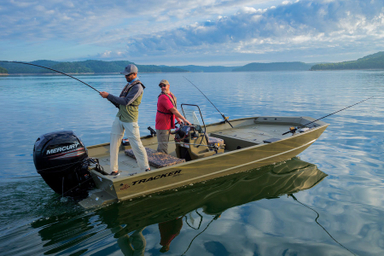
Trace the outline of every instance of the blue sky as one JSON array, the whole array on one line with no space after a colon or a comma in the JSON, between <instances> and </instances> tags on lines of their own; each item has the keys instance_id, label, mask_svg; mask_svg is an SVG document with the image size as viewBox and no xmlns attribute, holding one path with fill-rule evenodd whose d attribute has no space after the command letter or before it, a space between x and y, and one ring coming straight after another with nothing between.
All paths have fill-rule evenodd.
<instances>
[{"instance_id":1,"label":"blue sky","mask_svg":"<svg viewBox=\"0 0 384 256\"><path fill-rule=\"evenodd\" d=\"M355 59L384 50L384 0L299 0L286 1L264 0L162 0L126 1L102 0L65 1L59 0L1 0L0 5L0 60L29 61L45 59L60 61L71 61L91 59L106 60L129 60L138 64L173 65L184 65L191 64L208 66L213 65L233 66L244 65L251 62L301 61L309 63L322 62L335 62Z\"/></svg>"}]
</instances>

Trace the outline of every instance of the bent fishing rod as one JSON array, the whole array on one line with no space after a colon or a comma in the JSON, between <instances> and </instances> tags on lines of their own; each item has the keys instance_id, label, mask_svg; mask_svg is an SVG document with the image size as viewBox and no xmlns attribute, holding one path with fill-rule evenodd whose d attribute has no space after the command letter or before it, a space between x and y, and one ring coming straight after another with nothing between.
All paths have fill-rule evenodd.
<instances>
[{"instance_id":1,"label":"bent fishing rod","mask_svg":"<svg viewBox=\"0 0 384 256\"><path fill-rule=\"evenodd\" d=\"M39 65L25 62L15 61L0 61L1 62L13 63L29 65L46 69L59 73L74 79L86 85L97 92L100 93L100 91L99 91L90 85L77 78L63 72L55 69L44 66Z\"/></svg>"},{"instance_id":2,"label":"bent fishing rod","mask_svg":"<svg viewBox=\"0 0 384 256\"><path fill-rule=\"evenodd\" d=\"M344 108L334 112L322 117L308 123L300 126L298 127L290 127L292 128L288 131L282 134L283 135L290 133L294 134L297 130L303 127L305 127L311 124L330 116L347 109L364 102L372 98L374 98L374 96L372 96L370 97L358 102Z\"/></svg>"},{"instance_id":3,"label":"bent fishing rod","mask_svg":"<svg viewBox=\"0 0 384 256\"><path fill-rule=\"evenodd\" d=\"M224 122L226 122L233 128L232 124L229 122L228 117L225 117L223 113L221 113L218 109L209 99L198 87L185 77L183 76L186 80L190 82L195 88L199 90L208 101L213 105L216 110L220 113L224 120Z\"/></svg>"}]
</instances>

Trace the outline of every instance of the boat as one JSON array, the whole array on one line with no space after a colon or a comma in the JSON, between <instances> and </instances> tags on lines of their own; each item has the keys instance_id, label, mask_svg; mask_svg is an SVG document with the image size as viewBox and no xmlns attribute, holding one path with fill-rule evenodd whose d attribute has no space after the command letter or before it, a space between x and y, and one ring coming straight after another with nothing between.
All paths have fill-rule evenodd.
<instances>
[{"instance_id":1,"label":"boat","mask_svg":"<svg viewBox=\"0 0 384 256\"><path fill-rule=\"evenodd\" d=\"M157 192L174 189L183 186L197 183L236 173L243 172L288 160L298 155L316 141L328 126L325 122L308 117L283 117L263 116L249 117L223 121L206 125L199 106L190 104L182 104L181 108L185 117L193 124L189 126L185 125L174 131L174 139L169 144L169 154L156 152L157 140L153 130L150 135L141 138L142 142L146 149L151 167L151 172L140 172L129 144L123 142L119 152L119 171L121 175L116 177L109 175L105 170L109 170L109 143L86 147L77 136L70 131L54 132L40 136L35 143L33 155L36 168L38 172L52 189L59 194L81 196L79 204L86 208L104 205L149 195Z\"/></svg>"}]
</instances>

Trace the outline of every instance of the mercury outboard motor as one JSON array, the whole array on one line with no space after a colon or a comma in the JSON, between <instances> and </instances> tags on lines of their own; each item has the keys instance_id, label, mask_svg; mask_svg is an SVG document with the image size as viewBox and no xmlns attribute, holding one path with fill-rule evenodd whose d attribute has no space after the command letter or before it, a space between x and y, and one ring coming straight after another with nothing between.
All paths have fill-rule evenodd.
<instances>
[{"instance_id":1,"label":"mercury outboard motor","mask_svg":"<svg viewBox=\"0 0 384 256\"><path fill-rule=\"evenodd\" d=\"M71 131L59 131L42 135L36 140L33 151L33 157L35 166L38 172L49 186L57 193L65 196L84 197L88 195L87 190L95 186L88 170L88 156L87 149L77 136Z\"/></svg>"}]
</instances>

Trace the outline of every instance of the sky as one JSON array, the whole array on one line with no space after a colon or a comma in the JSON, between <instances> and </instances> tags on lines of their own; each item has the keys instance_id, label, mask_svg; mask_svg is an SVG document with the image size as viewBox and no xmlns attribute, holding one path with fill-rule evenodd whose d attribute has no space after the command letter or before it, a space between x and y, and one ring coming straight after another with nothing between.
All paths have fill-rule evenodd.
<instances>
[{"instance_id":1,"label":"sky","mask_svg":"<svg viewBox=\"0 0 384 256\"><path fill-rule=\"evenodd\" d=\"M140 1L122 0L85 0L79 1L63 0L1 0L0 5L0 60L17 61L51 60L58 61L105 60L103 61L126 60L142 65L168 65L239 66L254 62L276 62L301 61L306 63L337 62L357 59L384 50L384 0L293 0L289 1L263 0L144 0Z\"/></svg>"}]
</instances>

